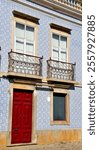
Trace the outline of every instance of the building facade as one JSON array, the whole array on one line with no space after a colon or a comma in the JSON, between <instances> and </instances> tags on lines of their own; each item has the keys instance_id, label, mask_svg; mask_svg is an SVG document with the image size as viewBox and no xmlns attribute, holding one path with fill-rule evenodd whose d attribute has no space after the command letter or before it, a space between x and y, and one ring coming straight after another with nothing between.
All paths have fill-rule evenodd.
<instances>
[{"instance_id":1,"label":"building facade","mask_svg":"<svg viewBox=\"0 0 99 150\"><path fill-rule=\"evenodd\" d=\"M17 145L32 144L42 144L59 142L74 141L81 141L81 114L82 106L81 108L82 100L81 94L82 66L82 41L81 37L82 27L82 23L81 19L82 15L82 2L79 0L36 0L0 0L0 70L0 145L11 146Z\"/></svg>"}]
</instances>

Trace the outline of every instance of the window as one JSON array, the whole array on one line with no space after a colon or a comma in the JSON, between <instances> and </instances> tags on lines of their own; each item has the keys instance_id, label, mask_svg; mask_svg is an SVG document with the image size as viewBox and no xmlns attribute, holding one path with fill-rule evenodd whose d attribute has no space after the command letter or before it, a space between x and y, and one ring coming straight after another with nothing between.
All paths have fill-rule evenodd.
<instances>
[{"instance_id":1,"label":"window","mask_svg":"<svg viewBox=\"0 0 99 150\"><path fill-rule=\"evenodd\" d=\"M67 37L53 33L52 34L52 58L55 60L61 61L65 61L66 63L67 57Z\"/></svg>"},{"instance_id":2,"label":"window","mask_svg":"<svg viewBox=\"0 0 99 150\"><path fill-rule=\"evenodd\" d=\"M70 58L70 34L63 31L58 30L54 29L51 29L51 57L53 60L67 62L71 61L69 60Z\"/></svg>"},{"instance_id":3,"label":"window","mask_svg":"<svg viewBox=\"0 0 99 150\"><path fill-rule=\"evenodd\" d=\"M14 51L20 53L31 55L36 55L36 49L37 49L36 45L37 33L36 35L37 29L37 25L34 23L30 21L18 18L15 18L15 23L14 27L15 25L14 34Z\"/></svg>"},{"instance_id":4,"label":"window","mask_svg":"<svg viewBox=\"0 0 99 150\"><path fill-rule=\"evenodd\" d=\"M16 27L15 38L15 42L16 46L15 44L16 50L17 52L24 53L33 54L34 52L34 28L23 24L21 23L16 22Z\"/></svg>"},{"instance_id":5,"label":"window","mask_svg":"<svg viewBox=\"0 0 99 150\"><path fill-rule=\"evenodd\" d=\"M69 121L70 123L69 118L69 93L65 90L60 89L58 90L54 89L54 92L51 92L51 122L52 126L54 124L65 124L69 125Z\"/></svg>"},{"instance_id":6,"label":"window","mask_svg":"<svg viewBox=\"0 0 99 150\"><path fill-rule=\"evenodd\" d=\"M66 108L65 101L65 96L67 95L59 93L54 93L53 96L53 120L57 120L56 121L60 120L61 121L66 119L66 115L65 112Z\"/></svg>"}]
</instances>

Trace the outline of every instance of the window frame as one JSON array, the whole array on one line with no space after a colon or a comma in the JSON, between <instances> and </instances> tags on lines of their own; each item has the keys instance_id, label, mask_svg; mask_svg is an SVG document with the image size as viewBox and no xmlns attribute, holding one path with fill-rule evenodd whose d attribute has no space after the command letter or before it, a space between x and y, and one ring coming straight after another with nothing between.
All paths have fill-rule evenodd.
<instances>
[{"instance_id":1,"label":"window frame","mask_svg":"<svg viewBox=\"0 0 99 150\"><path fill-rule=\"evenodd\" d=\"M62 31L55 29L51 29L50 34L50 56L53 61L53 50L52 37L53 33L54 34L68 38L67 39L67 55L66 62L70 63L70 37L71 35L70 34L63 31ZM60 57L60 56L59 55L59 57ZM59 61L60 61L60 60L59 59Z\"/></svg>"},{"instance_id":2,"label":"window frame","mask_svg":"<svg viewBox=\"0 0 99 150\"><path fill-rule=\"evenodd\" d=\"M31 21L24 19L19 18L17 17L13 17L13 25L12 38L13 39L12 42L12 49L14 52L18 52L16 50L16 45L15 47L16 43L16 34L15 36L16 28L16 22L19 23L24 24L26 26L33 27L34 29L34 43L33 41L34 47L34 51L32 55L33 56L37 56L38 54L37 47L38 49L38 24L35 23ZM28 53L25 53L25 50L24 53L21 54L26 54ZM29 55L31 55L30 53Z\"/></svg>"},{"instance_id":3,"label":"window frame","mask_svg":"<svg viewBox=\"0 0 99 150\"><path fill-rule=\"evenodd\" d=\"M51 94L50 107L50 124L53 125L70 125L70 92L64 89L58 89L54 88L52 92L51 90ZM53 112L54 114L53 109L53 105L54 97L54 93L66 94L64 95L66 95L65 98L65 109L66 107L65 112L65 116L66 116L65 120L54 120L53 117Z\"/></svg>"}]
</instances>

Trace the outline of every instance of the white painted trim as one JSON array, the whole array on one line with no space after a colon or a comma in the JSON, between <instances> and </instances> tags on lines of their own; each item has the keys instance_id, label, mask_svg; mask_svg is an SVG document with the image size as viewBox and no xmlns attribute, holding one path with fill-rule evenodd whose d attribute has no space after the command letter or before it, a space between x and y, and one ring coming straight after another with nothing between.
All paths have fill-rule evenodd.
<instances>
[{"instance_id":1,"label":"white painted trim","mask_svg":"<svg viewBox=\"0 0 99 150\"><path fill-rule=\"evenodd\" d=\"M38 52L37 53L38 41L38 25L30 21L23 19L21 19L17 17L13 17L13 29L12 36L13 34L12 39L13 43L12 44L13 50L16 51L16 46L15 48L16 42L16 38L15 33L16 25L15 27L16 22L19 23L21 23L25 25L25 29L27 25L34 28L34 40L33 44L34 46L34 50L32 55L35 56L37 56ZM26 55L26 47L24 48L24 52ZM26 39L23 40L25 43L24 45L26 46ZM26 29L25 30L26 32Z\"/></svg>"},{"instance_id":2,"label":"white painted trim","mask_svg":"<svg viewBox=\"0 0 99 150\"><path fill-rule=\"evenodd\" d=\"M51 48L50 46L51 52L49 56L50 57L53 59L53 53L52 40L52 34L56 34L59 35L59 39L60 41L60 36L63 36L67 38L67 42L66 55L67 59L66 57L66 62L68 62L69 64L70 60L70 37L71 35L65 32L59 30L53 29L51 29L51 40L50 38L51 42ZM61 53L60 55L61 51L61 48L59 48L59 56L60 58L61 57ZM61 59L59 58L58 62L59 61L63 61L61 60L59 60Z\"/></svg>"}]
</instances>

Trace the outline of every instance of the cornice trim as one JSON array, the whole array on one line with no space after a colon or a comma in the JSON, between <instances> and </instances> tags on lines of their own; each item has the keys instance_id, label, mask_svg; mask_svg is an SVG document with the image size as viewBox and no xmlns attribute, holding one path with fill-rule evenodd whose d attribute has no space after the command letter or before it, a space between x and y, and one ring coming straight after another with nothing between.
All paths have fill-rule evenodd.
<instances>
[{"instance_id":1,"label":"cornice trim","mask_svg":"<svg viewBox=\"0 0 99 150\"><path fill-rule=\"evenodd\" d=\"M48 0L50 1L42 0L43 1L39 0L34 1L36 0L31 0L29 1L40 5L55 11L60 13L63 14L67 15L68 16L72 17L81 21L82 19L82 12L71 7L67 5L67 7L65 4L65 6L62 4L57 3L59 2L55 2Z\"/></svg>"},{"instance_id":2,"label":"cornice trim","mask_svg":"<svg viewBox=\"0 0 99 150\"><path fill-rule=\"evenodd\" d=\"M57 11L56 15L54 12L49 12L45 6L46 10L43 10L43 8L39 8L32 5L29 5L31 4L27 1L29 3L26 3L20 0L9 0L14 2L17 3L18 3L22 5L30 8L33 9L40 11L43 13L47 13L47 14L52 16L57 17L66 21L68 21L72 23L76 23L74 24L82 26L82 21L80 20L78 20L74 18L71 19L69 16L66 16L60 13L60 16ZM52 11L53 11L53 10L52 9Z\"/></svg>"},{"instance_id":3,"label":"cornice trim","mask_svg":"<svg viewBox=\"0 0 99 150\"><path fill-rule=\"evenodd\" d=\"M37 24L39 24L39 19L29 15L23 13L15 10L12 12L14 16L20 18L25 19L29 21L33 22Z\"/></svg>"},{"instance_id":4,"label":"cornice trim","mask_svg":"<svg viewBox=\"0 0 99 150\"><path fill-rule=\"evenodd\" d=\"M67 28L64 27L56 24L51 23L50 26L53 30L54 29L66 32L66 33L71 34L71 29Z\"/></svg>"}]
</instances>

